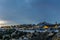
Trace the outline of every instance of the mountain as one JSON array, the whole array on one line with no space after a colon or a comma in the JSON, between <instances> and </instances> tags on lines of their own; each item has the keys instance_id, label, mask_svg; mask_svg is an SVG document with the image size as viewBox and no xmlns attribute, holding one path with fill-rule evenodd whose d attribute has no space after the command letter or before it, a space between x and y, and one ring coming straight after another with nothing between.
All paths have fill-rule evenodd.
<instances>
[{"instance_id":1,"label":"mountain","mask_svg":"<svg viewBox=\"0 0 60 40\"><path fill-rule=\"evenodd\" d=\"M42 26L55 26L57 24L53 24L45 22L40 22L42 23L38 23L37 25Z\"/></svg>"}]
</instances>

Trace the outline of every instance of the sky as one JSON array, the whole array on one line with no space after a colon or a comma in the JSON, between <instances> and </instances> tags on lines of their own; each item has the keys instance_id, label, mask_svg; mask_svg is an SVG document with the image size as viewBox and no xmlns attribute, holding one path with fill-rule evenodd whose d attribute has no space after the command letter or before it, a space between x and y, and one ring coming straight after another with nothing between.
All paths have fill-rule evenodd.
<instances>
[{"instance_id":1,"label":"sky","mask_svg":"<svg viewBox=\"0 0 60 40\"><path fill-rule=\"evenodd\" d=\"M16 24L14 23L19 24L37 24L37 23L45 21L51 23L55 23L57 21L59 24L60 22L60 0L0 0L0 20L7 21L7 24Z\"/></svg>"}]
</instances>

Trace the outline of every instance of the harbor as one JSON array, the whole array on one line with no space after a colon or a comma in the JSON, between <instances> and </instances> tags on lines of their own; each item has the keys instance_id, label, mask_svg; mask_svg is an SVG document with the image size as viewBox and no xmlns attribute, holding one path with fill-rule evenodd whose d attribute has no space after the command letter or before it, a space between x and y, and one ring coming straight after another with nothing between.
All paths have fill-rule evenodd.
<instances>
[{"instance_id":1,"label":"harbor","mask_svg":"<svg viewBox=\"0 0 60 40\"><path fill-rule=\"evenodd\" d=\"M39 25L31 25L31 24L27 24L27 25L24 24L25 25L3 26L0 28L0 40L60 40L60 27L59 27L60 25L56 24L53 25L54 27L50 27L50 24L47 25L47 24L44 23L40 23ZM42 27L40 26L40 24L42 25ZM42 25L42 24L45 24L45 25ZM49 25L49 26L48 25ZM52 26L52 25L51 26ZM39 27L38 26L39 26ZM44 27L43 26L44 26ZM42 27L43 27L43 28Z\"/></svg>"},{"instance_id":2,"label":"harbor","mask_svg":"<svg viewBox=\"0 0 60 40\"><path fill-rule=\"evenodd\" d=\"M52 23L43 22L41 22L37 24L25 24L15 25L11 25L7 26L9 25L5 26L1 26L0 29L0 40L60 40L60 24L58 23L50 24Z\"/></svg>"}]
</instances>

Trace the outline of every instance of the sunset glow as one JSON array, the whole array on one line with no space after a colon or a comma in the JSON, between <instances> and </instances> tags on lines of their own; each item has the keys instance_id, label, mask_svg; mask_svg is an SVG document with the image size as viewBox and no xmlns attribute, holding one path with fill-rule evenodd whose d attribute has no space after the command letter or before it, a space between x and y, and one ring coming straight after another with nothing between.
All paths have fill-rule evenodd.
<instances>
[{"instance_id":1,"label":"sunset glow","mask_svg":"<svg viewBox=\"0 0 60 40\"><path fill-rule=\"evenodd\" d=\"M8 21L0 21L0 27L5 25L7 22Z\"/></svg>"}]
</instances>

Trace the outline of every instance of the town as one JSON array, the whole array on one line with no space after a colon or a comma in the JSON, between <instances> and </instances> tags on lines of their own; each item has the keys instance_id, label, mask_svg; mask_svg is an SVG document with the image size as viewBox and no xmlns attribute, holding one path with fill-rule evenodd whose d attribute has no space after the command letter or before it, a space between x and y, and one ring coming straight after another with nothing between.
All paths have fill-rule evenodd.
<instances>
[{"instance_id":1,"label":"town","mask_svg":"<svg viewBox=\"0 0 60 40\"><path fill-rule=\"evenodd\" d=\"M56 22L55 24L51 24L46 22L41 22L37 24L24 24L16 25L2 26L0 28L0 39L3 40L60 40L60 24Z\"/></svg>"}]
</instances>

